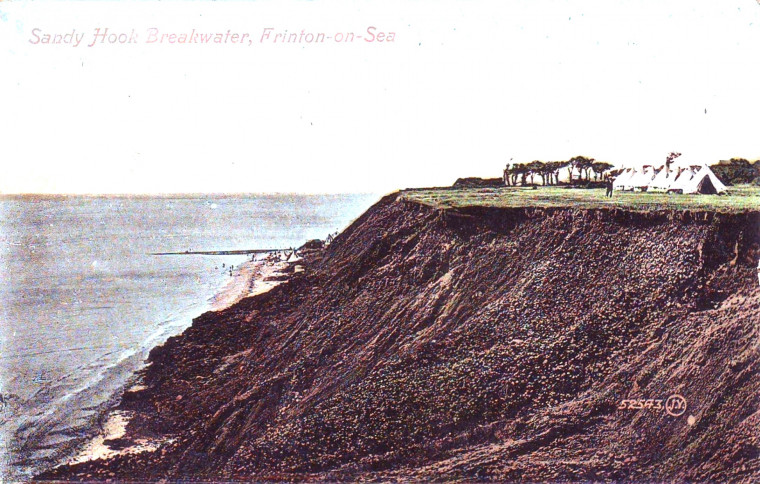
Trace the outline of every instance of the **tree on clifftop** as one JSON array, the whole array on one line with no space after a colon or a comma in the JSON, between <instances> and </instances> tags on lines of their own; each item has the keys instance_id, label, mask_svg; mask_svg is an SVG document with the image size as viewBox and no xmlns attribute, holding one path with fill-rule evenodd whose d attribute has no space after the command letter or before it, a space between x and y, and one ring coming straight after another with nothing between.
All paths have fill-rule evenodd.
<instances>
[{"instance_id":1,"label":"tree on clifftop","mask_svg":"<svg viewBox=\"0 0 760 484\"><path fill-rule=\"evenodd\" d=\"M589 170L591 169L592 165L595 160L592 158L588 158L584 156L575 156L569 160L570 173L571 175L570 180L572 183L572 169L575 168L578 172L581 180L583 179L585 173L585 180L588 181L589 179Z\"/></svg>"},{"instance_id":2,"label":"tree on clifftop","mask_svg":"<svg viewBox=\"0 0 760 484\"><path fill-rule=\"evenodd\" d=\"M545 183L543 184L554 185L554 176L556 171L555 162L542 162L542 171ZM547 178L549 183L546 183Z\"/></svg>"},{"instance_id":3,"label":"tree on clifftop","mask_svg":"<svg viewBox=\"0 0 760 484\"><path fill-rule=\"evenodd\" d=\"M513 185L517 185L517 178L520 177L520 183L525 186L526 182L526 176L528 175L529 171L526 164L522 163L518 163L511 166L512 183Z\"/></svg>"},{"instance_id":4,"label":"tree on clifftop","mask_svg":"<svg viewBox=\"0 0 760 484\"><path fill-rule=\"evenodd\" d=\"M747 160L743 158L733 158L729 160L724 160L717 164L710 166L715 174L724 184L729 185L751 183L760 184L760 160L751 163Z\"/></svg>"},{"instance_id":5,"label":"tree on clifftop","mask_svg":"<svg viewBox=\"0 0 760 484\"><path fill-rule=\"evenodd\" d=\"M545 165L546 170L549 176L550 184L559 185L559 176L560 170L566 166L566 162L560 161L552 161L550 162L546 162Z\"/></svg>"},{"instance_id":6,"label":"tree on clifftop","mask_svg":"<svg viewBox=\"0 0 760 484\"><path fill-rule=\"evenodd\" d=\"M534 160L527 165L529 171L529 175L531 178L531 185L533 182L533 175L539 175L542 180L542 184L544 185L546 184L545 180L545 176L546 176L544 171L545 167L544 163L538 160Z\"/></svg>"},{"instance_id":7,"label":"tree on clifftop","mask_svg":"<svg viewBox=\"0 0 760 484\"><path fill-rule=\"evenodd\" d=\"M594 173L594 179L598 181L598 177L602 175L606 171L612 169L614 165L606 162L593 162L591 166Z\"/></svg>"}]
</instances>

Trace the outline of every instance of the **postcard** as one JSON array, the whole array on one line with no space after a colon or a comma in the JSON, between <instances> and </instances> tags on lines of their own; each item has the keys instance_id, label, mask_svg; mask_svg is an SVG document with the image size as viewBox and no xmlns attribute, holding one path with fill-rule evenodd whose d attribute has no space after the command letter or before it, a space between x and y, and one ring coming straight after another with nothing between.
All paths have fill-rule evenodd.
<instances>
[{"instance_id":1,"label":"postcard","mask_svg":"<svg viewBox=\"0 0 760 484\"><path fill-rule=\"evenodd\" d=\"M758 133L760 54L760 2L755 0L693 1L596 0L244 1L42 1L0 0L0 479L4 482L441 482L757 482L760 478L760 139Z\"/></svg>"}]
</instances>

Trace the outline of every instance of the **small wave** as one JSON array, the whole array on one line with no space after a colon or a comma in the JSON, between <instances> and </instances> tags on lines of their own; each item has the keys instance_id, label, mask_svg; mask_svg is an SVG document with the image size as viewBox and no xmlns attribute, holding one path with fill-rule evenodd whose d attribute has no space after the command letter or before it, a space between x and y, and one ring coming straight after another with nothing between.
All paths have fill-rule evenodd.
<instances>
[{"instance_id":1,"label":"small wave","mask_svg":"<svg viewBox=\"0 0 760 484\"><path fill-rule=\"evenodd\" d=\"M109 351L55 380L46 383L29 398L17 405L14 413L17 417L4 421L0 428L10 446L11 463L4 465L4 478L24 480L71 457L80 447L97 435L101 419L109 409L113 407L133 376L144 364L150 350L188 327L200 306L194 303L161 322L157 328L133 348L125 348L115 356L116 351ZM44 354L111 347L109 345L72 348L40 353ZM30 355L12 355L17 358ZM88 378L82 378L82 374L89 374Z\"/></svg>"}]
</instances>

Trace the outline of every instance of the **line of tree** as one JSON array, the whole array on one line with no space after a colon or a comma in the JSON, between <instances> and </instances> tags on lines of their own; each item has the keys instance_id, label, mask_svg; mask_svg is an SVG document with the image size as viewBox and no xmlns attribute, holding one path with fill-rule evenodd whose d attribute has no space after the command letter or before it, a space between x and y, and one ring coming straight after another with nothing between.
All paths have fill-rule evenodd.
<instances>
[{"instance_id":1,"label":"line of tree","mask_svg":"<svg viewBox=\"0 0 760 484\"><path fill-rule=\"evenodd\" d=\"M750 162L743 158L733 158L729 160L724 160L717 164L710 166L717 177L726 185L747 184L751 184L760 185L760 160Z\"/></svg>"},{"instance_id":2,"label":"line of tree","mask_svg":"<svg viewBox=\"0 0 760 484\"><path fill-rule=\"evenodd\" d=\"M521 163L507 164L503 173L504 183L508 186L535 184L535 177L540 178L542 185L559 185L560 170L566 168L568 172L568 178L572 184L574 172L578 174L578 182L591 181L592 173L594 181L600 180L604 172L614 167L611 163L597 161L592 158L581 156L576 156L566 161L550 161L546 162L535 160L529 163Z\"/></svg>"}]
</instances>

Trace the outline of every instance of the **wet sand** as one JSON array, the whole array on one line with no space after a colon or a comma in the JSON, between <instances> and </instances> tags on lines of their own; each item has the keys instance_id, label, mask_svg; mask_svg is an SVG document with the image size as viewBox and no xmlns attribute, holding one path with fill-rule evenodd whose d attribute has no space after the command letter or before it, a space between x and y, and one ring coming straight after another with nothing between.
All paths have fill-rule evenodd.
<instances>
[{"instance_id":1,"label":"wet sand","mask_svg":"<svg viewBox=\"0 0 760 484\"><path fill-rule=\"evenodd\" d=\"M210 299L211 311L220 311L229 307L244 298L262 294L268 291L287 280L286 270L301 259L295 255L286 260L286 255L273 254L264 258L256 259L243 263L234 269L231 278L220 291ZM127 425L132 417L131 413L119 410L112 410L107 415L105 422L97 436L86 444L71 458L62 465L67 465L114 457L118 455L133 454L153 451L167 440L139 439L129 446L121 449L112 449L107 442L125 437ZM131 386L127 391L139 391L146 388L138 383ZM300 268L296 266L294 271L298 272Z\"/></svg>"}]
</instances>

